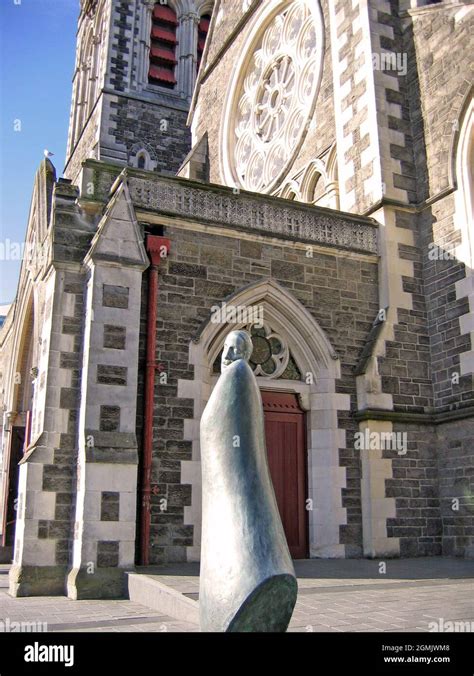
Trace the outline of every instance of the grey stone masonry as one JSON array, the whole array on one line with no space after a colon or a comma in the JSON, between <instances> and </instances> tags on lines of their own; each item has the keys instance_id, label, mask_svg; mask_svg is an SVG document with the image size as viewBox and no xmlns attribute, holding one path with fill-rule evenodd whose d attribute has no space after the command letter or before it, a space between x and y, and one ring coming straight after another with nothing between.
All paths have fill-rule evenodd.
<instances>
[{"instance_id":1,"label":"grey stone masonry","mask_svg":"<svg viewBox=\"0 0 474 676\"><path fill-rule=\"evenodd\" d=\"M378 310L376 226L371 220L289 202L246 193L235 195L230 189L151 175L145 177L136 170L125 170L121 180L127 180L138 218L144 223L148 217L154 223L168 222L162 233L171 241L171 254L160 264L157 333L157 361L159 372L167 375L166 385L156 380L153 439L152 508L152 530L149 554L151 562L185 560L187 548L195 545L193 525L186 522L185 510L192 502L192 489L182 478L182 463L192 459L192 444L185 436L185 422L195 416L193 400L178 395L178 381L192 381L194 370L189 358L189 346L209 319L212 306L223 301L245 286L264 279L276 280L310 311L323 328L341 361L342 375L336 391L350 396L354 409L357 403L353 371ZM348 411L339 415L339 427L346 432L346 444L339 454L339 465L345 470L347 479L340 498L347 513L347 523L341 529L340 540L349 556L362 555L362 539L359 454L354 447L353 436L359 427ZM139 431L142 424L143 369L146 327L147 282L144 276L142 291L142 315L140 340L137 421ZM166 194L176 195L175 202L162 197Z\"/></svg>"},{"instance_id":2,"label":"grey stone masonry","mask_svg":"<svg viewBox=\"0 0 474 676\"><path fill-rule=\"evenodd\" d=\"M104 307L114 307L126 309L128 308L129 300L129 288L127 287L104 284L103 287L103 302Z\"/></svg>"},{"instance_id":3,"label":"grey stone masonry","mask_svg":"<svg viewBox=\"0 0 474 676\"><path fill-rule=\"evenodd\" d=\"M78 23L78 49L74 75L67 158L65 175L76 182L81 173L83 160L93 158L121 165L137 166L139 153L146 152L147 169L173 174L177 171L191 148L191 134L186 125L190 99L196 76L197 54L197 22L203 3L190 1L185 6L179 3L175 6L178 22L177 64L175 70L176 86L172 89L148 82L150 52L151 16L154 3L141 0L100 0L91 12L81 11Z\"/></svg>"},{"instance_id":4,"label":"grey stone masonry","mask_svg":"<svg viewBox=\"0 0 474 676\"><path fill-rule=\"evenodd\" d=\"M106 324L104 327L104 334L103 347L122 350L126 348L126 327L119 326L115 325Z\"/></svg>"},{"instance_id":5,"label":"grey stone masonry","mask_svg":"<svg viewBox=\"0 0 474 676\"><path fill-rule=\"evenodd\" d=\"M88 274L85 298L85 337L82 355L82 383L79 416L79 453L75 520L76 524L71 566L67 581L68 594L72 599L107 597L119 597L123 594L124 570L133 564L135 555L137 468L138 460L136 432L135 428L138 344L139 301L142 274L148 263L140 229L135 219L126 184L122 184L116 189L103 214L84 262ZM127 329L126 345L121 340L121 349L116 349L115 340L112 345L103 339L111 326L123 329L117 333L122 340ZM117 332L113 330L111 335L116 338Z\"/></svg>"},{"instance_id":6,"label":"grey stone masonry","mask_svg":"<svg viewBox=\"0 0 474 676\"><path fill-rule=\"evenodd\" d=\"M102 405L100 408L100 430L105 432L118 431L120 427L120 407L116 406Z\"/></svg>"},{"instance_id":7,"label":"grey stone masonry","mask_svg":"<svg viewBox=\"0 0 474 676\"><path fill-rule=\"evenodd\" d=\"M351 395L352 407L356 406L355 380L351 370L357 362L374 318L378 310L376 262L334 256L330 247L308 259L305 249L295 249L290 241L262 238L258 241L247 241L234 236L226 236L225 229L219 233L185 230L169 225L163 234L171 240L171 255L160 270L157 334L158 342L157 360L168 377L166 385L157 384L155 403L157 414L154 423L154 462L153 481L157 494L152 496L152 537L150 555L151 561L184 560L186 547L192 545L192 531L184 519L184 509L191 501L191 487L183 484L180 478L180 464L191 459L191 443L184 438L183 419L194 418L193 400L178 397L178 380L193 378L193 370L189 362L188 345L196 339L203 324L208 322L212 306L225 300L245 285L267 278L274 279L291 292L311 313L321 325L341 360L342 378L337 384L337 391ZM361 509L359 453L354 447L353 438L358 426L348 413L339 415L339 427L346 431L346 446L339 451L339 464L346 469L346 486L342 492L342 503L347 511L347 524L341 528L340 538L349 555L361 555ZM160 509L160 499L168 498L167 510Z\"/></svg>"}]
</instances>

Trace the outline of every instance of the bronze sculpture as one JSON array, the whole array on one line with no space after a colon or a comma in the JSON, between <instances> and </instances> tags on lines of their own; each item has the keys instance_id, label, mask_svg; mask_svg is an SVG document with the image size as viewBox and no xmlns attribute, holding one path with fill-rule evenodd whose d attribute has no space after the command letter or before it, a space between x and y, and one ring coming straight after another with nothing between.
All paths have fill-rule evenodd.
<instances>
[{"instance_id":1,"label":"bronze sculpture","mask_svg":"<svg viewBox=\"0 0 474 676\"><path fill-rule=\"evenodd\" d=\"M226 339L221 364L221 374L201 418L201 450L203 485L202 531L200 588L200 618L202 631L242 631L285 632L289 623L297 597L297 583L279 513L268 467L261 396L255 377L248 363L252 350L251 337L246 331L232 331Z\"/></svg>"}]
</instances>

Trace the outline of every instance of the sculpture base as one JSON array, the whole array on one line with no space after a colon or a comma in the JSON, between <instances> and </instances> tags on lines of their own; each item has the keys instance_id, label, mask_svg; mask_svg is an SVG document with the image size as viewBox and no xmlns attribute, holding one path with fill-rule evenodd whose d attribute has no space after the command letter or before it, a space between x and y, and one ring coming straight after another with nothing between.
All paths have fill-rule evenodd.
<instances>
[{"instance_id":1,"label":"sculpture base","mask_svg":"<svg viewBox=\"0 0 474 676\"><path fill-rule=\"evenodd\" d=\"M273 576L265 580L247 598L227 628L226 632L286 632L297 599L297 583L294 577L287 574Z\"/></svg>"}]
</instances>

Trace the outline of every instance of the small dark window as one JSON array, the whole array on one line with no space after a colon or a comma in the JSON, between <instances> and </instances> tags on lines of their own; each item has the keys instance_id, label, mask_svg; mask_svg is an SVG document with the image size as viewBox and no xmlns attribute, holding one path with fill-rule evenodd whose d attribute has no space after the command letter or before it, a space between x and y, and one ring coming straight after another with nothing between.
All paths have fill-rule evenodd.
<instances>
[{"instance_id":1,"label":"small dark window","mask_svg":"<svg viewBox=\"0 0 474 676\"><path fill-rule=\"evenodd\" d=\"M211 17L209 14L204 14L201 18L198 25L198 34L197 57L197 70L199 70L205 45L206 40L209 28Z\"/></svg>"},{"instance_id":2,"label":"small dark window","mask_svg":"<svg viewBox=\"0 0 474 676\"><path fill-rule=\"evenodd\" d=\"M142 154L141 153L138 157L137 166L139 169L145 169L145 163L146 165L145 156Z\"/></svg>"},{"instance_id":3,"label":"small dark window","mask_svg":"<svg viewBox=\"0 0 474 676\"><path fill-rule=\"evenodd\" d=\"M176 30L178 25L176 12L171 7L158 3L153 7L150 54L150 63L148 77L150 83L171 89L174 89L176 84L175 69L177 63L176 56L176 50L178 43L176 39Z\"/></svg>"}]
</instances>

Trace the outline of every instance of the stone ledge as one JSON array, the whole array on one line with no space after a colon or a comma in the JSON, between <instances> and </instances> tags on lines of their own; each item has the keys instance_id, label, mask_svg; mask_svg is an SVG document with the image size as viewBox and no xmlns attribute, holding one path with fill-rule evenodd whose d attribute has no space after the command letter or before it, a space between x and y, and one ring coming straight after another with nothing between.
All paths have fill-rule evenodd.
<instances>
[{"instance_id":1,"label":"stone ledge","mask_svg":"<svg viewBox=\"0 0 474 676\"><path fill-rule=\"evenodd\" d=\"M125 170L131 197L135 207L174 216L241 229L259 231L271 235L282 235L295 240L313 242L373 254L378 254L377 224L367 219L301 203L295 203L282 198L266 196L243 191L236 193L231 188L210 184L206 185L180 178L157 177L142 179Z\"/></svg>"},{"instance_id":2,"label":"stone ledge","mask_svg":"<svg viewBox=\"0 0 474 676\"><path fill-rule=\"evenodd\" d=\"M143 210L232 228L288 238L294 241L312 242L378 256L378 223L371 218L271 196L242 190L236 191L226 186L215 184L204 184L193 180L127 168L119 172L119 168L93 160L86 160L83 164L83 185L92 180L96 189L92 200L87 200L84 190L79 200L84 208L89 201L97 208L99 201L107 202L123 180L127 181L134 207Z\"/></svg>"},{"instance_id":3,"label":"stone ledge","mask_svg":"<svg viewBox=\"0 0 474 676\"><path fill-rule=\"evenodd\" d=\"M385 410L383 409L367 409L360 411L354 412L354 419L359 422L369 420L376 420L389 421L397 423L408 423L417 424L436 425L474 417L474 407L466 407L450 411L431 413L415 413Z\"/></svg>"}]
</instances>

